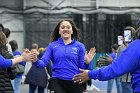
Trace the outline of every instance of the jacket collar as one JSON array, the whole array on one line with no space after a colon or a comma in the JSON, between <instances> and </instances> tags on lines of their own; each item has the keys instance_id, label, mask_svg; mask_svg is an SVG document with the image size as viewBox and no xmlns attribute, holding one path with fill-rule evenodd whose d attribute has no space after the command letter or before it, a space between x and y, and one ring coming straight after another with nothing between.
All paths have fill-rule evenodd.
<instances>
[{"instance_id":1,"label":"jacket collar","mask_svg":"<svg viewBox=\"0 0 140 93\"><path fill-rule=\"evenodd\" d=\"M60 43L64 44L63 40L60 36L60 38L58 38L58 43ZM75 39L72 39L72 42L69 44L73 44L75 41Z\"/></svg>"}]
</instances>

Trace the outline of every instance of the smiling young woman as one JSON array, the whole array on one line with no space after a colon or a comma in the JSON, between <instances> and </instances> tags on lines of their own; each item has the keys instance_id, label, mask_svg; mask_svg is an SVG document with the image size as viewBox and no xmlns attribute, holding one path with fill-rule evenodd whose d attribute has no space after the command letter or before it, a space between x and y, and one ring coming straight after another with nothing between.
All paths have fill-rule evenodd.
<instances>
[{"instance_id":1,"label":"smiling young woman","mask_svg":"<svg viewBox=\"0 0 140 93\"><path fill-rule=\"evenodd\" d=\"M46 67L50 61L51 59L52 63L52 69L51 90L55 91L53 92L56 93L83 93L83 87L77 83L74 83L74 81L72 79L75 74L80 73L80 72L79 68L83 69L87 69L88 67L89 59L92 59L95 51L95 48L92 48L87 54L86 52L84 44L78 41L79 37L79 30L76 26L72 20L67 19L59 22L57 26L55 28L52 34L51 38L51 42L48 46L43 56L39 61L38 59L31 61L36 63L33 63L38 67Z\"/></svg>"}]
</instances>

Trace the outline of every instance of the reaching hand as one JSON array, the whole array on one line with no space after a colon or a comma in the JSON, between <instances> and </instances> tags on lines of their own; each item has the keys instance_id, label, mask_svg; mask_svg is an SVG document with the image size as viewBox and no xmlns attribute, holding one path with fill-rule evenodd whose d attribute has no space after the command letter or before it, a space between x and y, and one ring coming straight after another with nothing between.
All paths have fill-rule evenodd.
<instances>
[{"instance_id":1,"label":"reaching hand","mask_svg":"<svg viewBox=\"0 0 140 93\"><path fill-rule=\"evenodd\" d=\"M22 54L21 57L22 55L22 60L25 61L30 61L30 51L28 49L24 49Z\"/></svg>"},{"instance_id":2,"label":"reaching hand","mask_svg":"<svg viewBox=\"0 0 140 93\"><path fill-rule=\"evenodd\" d=\"M31 62L36 62L37 58L37 56L38 52L33 50L31 50L31 55L30 56Z\"/></svg>"},{"instance_id":3,"label":"reaching hand","mask_svg":"<svg viewBox=\"0 0 140 93\"><path fill-rule=\"evenodd\" d=\"M89 80L88 71L90 70L86 70L80 69L80 70L82 73L74 75L73 79L75 83L79 83L80 84L85 82Z\"/></svg>"},{"instance_id":4,"label":"reaching hand","mask_svg":"<svg viewBox=\"0 0 140 93\"><path fill-rule=\"evenodd\" d=\"M95 48L91 48L89 52L87 54L87 50L86 52L85 57L85 61L88 65L90 63L93 58L95 54L96 49Z\"/></svg>"},{"instance_id":5,"label":"reaching hand","mask_svg":"<svg viewBox=\"0 0 140 93\"><path fill-rule=\"evenodd\" d=\"M111 58L110 56L106 58L107 61L111 63L112 63L113 60L112 57Z\"/></svg>"}]
</instances>

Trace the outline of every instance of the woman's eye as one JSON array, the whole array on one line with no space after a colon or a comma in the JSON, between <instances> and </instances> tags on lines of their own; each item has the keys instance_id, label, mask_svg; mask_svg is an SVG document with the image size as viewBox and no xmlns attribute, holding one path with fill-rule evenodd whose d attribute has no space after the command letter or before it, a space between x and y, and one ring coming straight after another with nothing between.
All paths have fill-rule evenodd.
<instances>
[{"instance_id":1,"label":"woman's eye","mask_svg":"<svg viewBox=\"0 0 140 93\"><path fill-rule=\"evenodd\" d=\"M68 26L67 25L67 29L70 29L72 27Z\"/></svg>"},{"instance_id":2,"label":"woman's eye","mask_svg":"<svg viewBox=\"0 0 140 93\"><path fill-rule=\"evenodd\" d=\"M65 27L66 26L61 26L61 29L64 29Z\"/></svg>"},{"instance_id":3,"label":"woman's eye","mask_svg":"<svg viewBox=\"0 0 140 93\"><path fill-rule=\"evenodd\" d=\"M61 29L66 29L64 28L69 29L72 27L70 26L61 26Z\"/></svg>"}]
</instances>

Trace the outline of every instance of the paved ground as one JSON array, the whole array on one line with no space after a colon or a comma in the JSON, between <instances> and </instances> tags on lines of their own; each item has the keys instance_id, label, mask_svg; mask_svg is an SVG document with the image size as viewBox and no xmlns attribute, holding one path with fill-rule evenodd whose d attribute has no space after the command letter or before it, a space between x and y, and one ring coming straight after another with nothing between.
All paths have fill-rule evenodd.
<instances>
[{"instance_id":1,"label":"paved ground","mask_svg":"<svg viewBox=\"0 0 140 93\"><path fill-rule=\"evenodd\" d=\"M22 85L21 90L21 92L19 93L28 93L28 85ZM86 92L89 93L106 93L106 90L102 90L98 91L94 89L91 91ZM116 90L113 90L112 93L117 93ZM47 92L46 91L46 93L47 93Z\"/></svg>"},{"instance_id":2,"label":"paved ground","mask_svg":"<svg viewBox=\"0 0 140 93\"><path fill-rule=\"evenodd\" d=\"M106 93L107 83L106 81L102 82L103 81L95 81L94 79L93 83L94 85L94 89L87 92L90 93ZM28 93L28 85L26 84L22 84L21 88L21 92L19 93ZM113 88L113 89L112 93L118 93L116 91L116 87L114 83ZM46 91L45 93L47 93Z\"/></svg>"}]
</instances>

